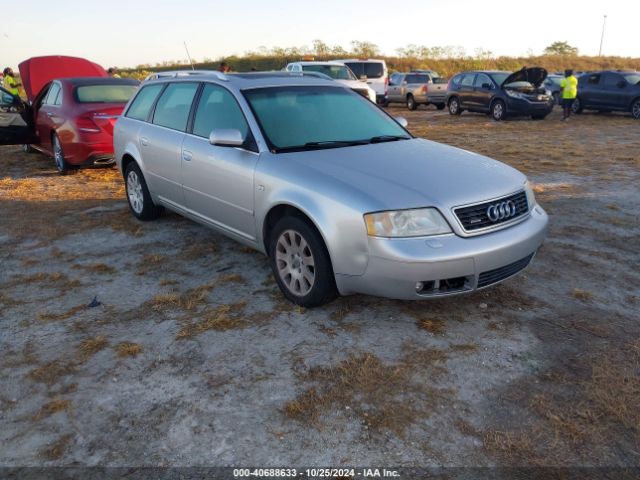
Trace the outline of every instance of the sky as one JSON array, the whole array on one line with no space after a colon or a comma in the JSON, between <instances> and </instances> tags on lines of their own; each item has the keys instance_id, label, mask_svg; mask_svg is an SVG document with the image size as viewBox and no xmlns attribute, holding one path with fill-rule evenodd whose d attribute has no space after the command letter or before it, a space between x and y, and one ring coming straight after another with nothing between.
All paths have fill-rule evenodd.
<instances>
[{"instance_id":1,"label":"sky","mask_svg":"<svg viewBox=\"0 0 640 480\"><path fill-rule=\"evenodd\" d=\"M172 0L100 0L96 2L89 0L21 0L16 8L3 8L3 21L0 27L0 65L14 67L24 59L35 56L58 54L85 57L104 66L130 67L169 60L186 60L185 41L193 58L200 61L207 57L212 59L266 47L311 45L314 39L320 39L330 45L340 45L347 49L353 40L374 42L384 54L394 55L396 48L412 44L434 46L461 46L471 55L478 47L497 55L515 55L539 54L553 41L567 41L586 55L598 55L603 18L607 14L603 54L640 57L640 44L637 40L637 20L640 16L640 0L544 0L540 1L504 0L446 0L358 1L318 0L311 2L300 0Z\"/></svg>"}]
</instances>

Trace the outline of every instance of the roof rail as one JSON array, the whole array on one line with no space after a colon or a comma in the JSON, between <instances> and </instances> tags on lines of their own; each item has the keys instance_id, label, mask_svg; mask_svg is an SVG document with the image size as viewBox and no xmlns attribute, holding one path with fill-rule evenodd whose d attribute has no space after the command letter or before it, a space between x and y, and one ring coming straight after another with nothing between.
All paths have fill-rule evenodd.
<instances>
[{"instance_id":1,"label":"roof rail","mask_svg":"<svg viewBox=\"0 0 640 480\"><path fill-rule=\"evenodd\" d=\"M220 80L224 81L228 81L228 77L223 73L218 71L212 70L174 70L172 71L165 71L155 72L148 75L144 80L145 82L150 80L154 80L162 78L174 78L186 76L201 75L211 75L215 76Z\"/></svg>"}]
</instances>

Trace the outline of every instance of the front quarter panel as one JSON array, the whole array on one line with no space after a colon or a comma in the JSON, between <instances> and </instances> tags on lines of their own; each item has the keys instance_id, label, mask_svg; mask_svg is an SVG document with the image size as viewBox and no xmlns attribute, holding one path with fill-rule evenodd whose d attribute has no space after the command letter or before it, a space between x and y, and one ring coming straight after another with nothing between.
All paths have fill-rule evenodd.
<instances>
[{"instance_id":1,"label":"front quarter panel","mask_svg":"<svg viewBox=\"0 0 640 480\"><path fill-rule=\"evenodd\" d=\"M357 193L344 188L330 179L315 175L311 177L309 173L292 165L288 168L282 168L282 161L287 161L276 155L264 152L261 156L255 178L256 194L255 200L257 232L264 232L266 217L271 209L280 205L289 205L301 211L313 222L325 241L332 263L335 274L360 275L366 270L368 259L368 249L366 229L363 217L362 199L357 197ZM261 245L266 253L268 239Z\"/></svg>"}]
</instances>

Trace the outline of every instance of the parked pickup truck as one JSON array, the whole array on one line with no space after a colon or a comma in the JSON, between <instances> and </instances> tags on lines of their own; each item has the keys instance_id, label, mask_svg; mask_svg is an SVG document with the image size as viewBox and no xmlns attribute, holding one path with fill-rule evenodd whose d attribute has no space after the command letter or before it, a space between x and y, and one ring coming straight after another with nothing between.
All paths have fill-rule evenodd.
<instances>
[{"instance_id":1,"label":"parked pickup truck","mask_svg":"<svg viewBox=\"0 0 640 480\"><path fill-rule=\"evenodd\" d=\"M387 103L402 103L406 104L409 110L414 110L421 104L426 105L433 104L440 110L444 109L446 104L447 86L447 80L439 76L436 72L430 71L417 71L406 73L395 73L390 76L387 98Z\"/></svg>"}]
</instances>

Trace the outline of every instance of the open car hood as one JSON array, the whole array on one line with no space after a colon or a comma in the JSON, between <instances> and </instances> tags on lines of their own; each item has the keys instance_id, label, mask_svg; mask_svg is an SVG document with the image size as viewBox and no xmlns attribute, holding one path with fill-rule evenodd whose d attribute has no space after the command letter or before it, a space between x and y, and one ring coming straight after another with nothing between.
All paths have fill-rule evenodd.
<instances>
[{"instance_id":1,"label":"open car hood","mask_svg":"<svg viewBox=\"0 0 640 480\"><path fill-rule=\"evenodd\" d=\"M99 65L83 58L64 56L43 56L39 57L33 57L20 63L19 69L23 86L30 102L32 102L43 87L51 81L55 79L74 77L108 77L107 72Z\"/></svg>"},{"instance_id":2,"label":"open car hood","mask_svg":"<svg viewBox=\"0 0 640 480\"><path fill-rule=\"evenodd\" d=\"M513 73L507 77L501 86L503 87L506 85L517 82L525 81L531 83L535 87L539 87L543 83L549 73L544 68L538 67L530 67L532 68L523 67L522 69Z\"/></svg>"}]
</instances>

